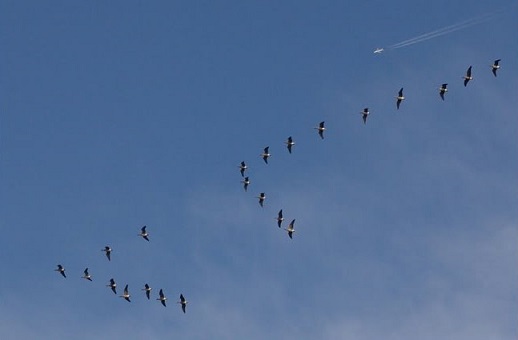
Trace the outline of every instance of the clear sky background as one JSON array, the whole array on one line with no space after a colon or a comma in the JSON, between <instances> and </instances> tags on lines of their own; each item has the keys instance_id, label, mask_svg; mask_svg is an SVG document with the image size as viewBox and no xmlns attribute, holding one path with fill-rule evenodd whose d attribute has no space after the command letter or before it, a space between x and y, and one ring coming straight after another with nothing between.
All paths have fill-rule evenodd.
<instances>
[{"instance_id":1,"label":"clear sky background","mask_svg":"<svg viewBox=\"0 0 518 340\"><path fill-rule=\"evenodd\" d=\"M7 339L142 339L174 337L189 339L461 339L514 339L517 333L518 115L518 7L514 1L235 1L4 1L0 3L1 112L0 117L0 211L2 274L0 282L0 337ZM374 55L373 49L386 46L502 8L507 11L490 21L415 45ZM273 220L281 207L287 220L297 219L293 240ZM133 302L127 303L105 287L112 276L121 290L128 283ZM248 192L243 191L238 163L247 161L251 182ZM181 292L190 301L185 316L176 302ZM461 78L472 64L474 80L465 89ZM313 128L324 119L328 131L322 141ZM406 98L397 112L394 97L403 86ZM161 287L169 299L166 309L155 300ZM445 102L438 98L439 84L450 83ZM259 155L265 146L270 146L270 165L265 165ZM148 225L150 243L136 236L142 225ZM150 302L140 290L146 281L154 288ZM490 66L497 57L502 59L498 77L492 75ZM296 143L290 156L283 143L291 135ZM107 244L114 248L110 263L100 250ZM365 126L358 112L369 106L371 114ZM67 268L67 280L53 270L59 262ZM262 209L254 196L266 192L266 204ZM94 282L79 278L88 266Z\"/></svg>"}]
</instances>

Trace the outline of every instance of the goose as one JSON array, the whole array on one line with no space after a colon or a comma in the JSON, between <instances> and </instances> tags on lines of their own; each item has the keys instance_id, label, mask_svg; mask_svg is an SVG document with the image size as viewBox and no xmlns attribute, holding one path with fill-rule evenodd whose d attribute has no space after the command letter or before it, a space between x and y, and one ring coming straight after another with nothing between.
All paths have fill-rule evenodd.
<instances>
[{"instance_id":1,"label":"goose","mask_svg":"<svg viewBox=\"0 0 518 340\"><path fill-rule=\"evenodd\" d=\"M243 186L246 193L248 186L250 183L249 177L245 177L243 181L242 179L241 183L243 183Z\"/></svg>"},{"instance_id":2,"label":"goose","mask_svg":"<svg viewBox=\"0 0 518 340\"><path fill-rule=\"evenodd\" d=\"M124 298L126 301L131 302L130 297L130 295L128 289L128 284L127 284L124 289L124 290L123 294L118 297L120 297Z\"/></svg>"},{"instance_id":3,"label":"goose","mask_svg":"<svg viewBox=\"0 0 518 340\"><path fill-rule=\"evenodd\" d=\"M244 173L248 168L248 167L244 161L242 161L238 167L240 168L240 172L242 177L244 177Z\"/></svg>"},{"instance_id":4,"label":"goose","mask_svg":"<svg viewBox=\"0 0 518 340\"><path fill-rule=\"evenodd\" d=\"M497 71L500 67L499 63L501 60L502 59L497 59L497 61L496 59L491 67L492 68L492 72L496 78L497 74Z\"/></svg>"},{"instance_id":5,"label":"goose","mask_svg":"<svg viewBox=\"0 0 518 340\"><path fill-rule=\"evenodd\" d=\"M292 235L295 231L294 227L295 219L293 219L287 228L284 229L288 232L288 237L289 235L290 239L292 239Z\"/></svg>"},{"instance_id":6,"label":"goose","mask_svg":"<svg viewBox=\"0 0 518 340\"><path fill-rule=\"evenodd\" d=\"M399 108L401 103L405 98L403 94L403 88L401 88L398 93L398 96L396 96L397 101L396 104L398 110Z\"/></svg>"},{"instance_id":7,"label":"goose","mask_svg":"<svg viewBox=\"0 0 518 340\"><path fill-rule=\"evenodd\" d=\"M162 289L160 289L159 294L159 298L156 299L159 300L165 308L166 306L166 301L167 299L164 294Z\"/></svg>"},{"instance_id":8,"label":"goose","mask_svg":"<svg viewBox=\"0 0 518 340\"><path fill-rule=\"evenodd\" d=\"M261 193L260 194L260 195L255 198L258 198L259 199L259 203L261 207L263 207L264 201L266 197L265 198L265 193L263 192Z\"/></svg>"},{"instance_id":9,"label":"goose","mask_svg":"<svg viewBox=\"0 0 518 340\"><path fill-rule=\"evenodd\" d=\"M441 85L439 89L439 93L442 100L444 101L444 94L448 91L447 86L449 84L445 83Z\"/></svg>"},{"instance_id":10,"label":"goose","mask_svg":"<svg viewBox=\"0 0 518 340\"><path fill-rule=\"evenodd\" d=\"M287 144L287 148L290 154L292 153L292 146L295 145L295 141L294 143L293 140L291 136L289 136L287 140L288 141L285 141L286 146Z\"/></svg>"},{"instance_id":11,"label":"goose","mask_svg":"<svg viewBox=\"0 0 518 340\"><path fill-rule=\"evenodd\" d=\"M88 266L84 271L84 275L81 277L87 280L92 281L91 275L90 275L88 271Z\"/></svg>"},{"instance_id":12,"label":"goose","mask_svg":"<svg viewBox=\"0 0 518 340\"><path fill-rule=\"evenodd\" d=\"M464 86L466 87L469 81L473 79L472 74L472 66L469 66L469 67L466 72L466 75L462 77L464 80Z\"/></svg>"},{"instance_id":13,"label":"goose","mask_svg":"<svg viewBox=\"0 0 518 340\"><path fill-rule=\"evenodd\" d=\"M318 130L318 133L322 140L323 138L324 140L324 132L326 129L324 125L326 123L323 121L321 122L320 122L318 127L314 127L314 129Z\"/></svg>"},{"instance_id":14,"label":"goose","mask_svg":"<svg viewBox=\"0 0 518 340\"><path fill-rule=\"evenodd\" d=\"M283 215L283 211L282 209L278 212L278 216L275 218L277 221L278 227L280 228L282 223L284 219Z\"/></svg>"},{"instance_id":15,"label":"goose","mask_svg":"<svg viewBox=\"0 0 518 340\"><path fill-rule=\"evenodd\" d=\"M149 301L150 297L150 293L152 289L147 283L143 286L145 287L141 290L145 291L146 296Z\"/></svg>"},{"instance_id":16,"label":"goose","mask_svg":"<svg viewBox=\"0 0 518 340\"><path fill-rule=\"evenodd\" d=\"M113 294L117 294L116 289L117 284L116 283L114 279L112 278L111 277L110 282L108 285L105 286L112 288L110 289L115 293Z\"/></svg>"},{"instance_id":17,"label":"goose","mask_svg":"<svg viewBox=\"0 0 518 340\"><path fill-rule=\"evenodd\" d=\"M103 251L106 253L106 256L110 262L111 260L111 256L112 248L109 246L105 246L105 248L100 250Z\"/></svg>"},{"instance_id":18,"label":"goose","mask_svg":"<svg viewBox=\"0 0 518 340\"><path fill-rule=\"evenodd\" d=\"M180 294L180 299L177 303L181 304L181 307L184 314L186 311L186 306L188 302L184 297L183 294Z\"/></svg>"},{"instance_id":19,"label":"goose","mask_svg":"<svg viewBox=\"0 0 518 340\"><path fill-rule=\"evenodd\" d=\"M148 232L146 230L147 226L143 226L141 229L141 231L138 235L142 237L144 239L148 241L149 241L148 235L149 236Z\"/></svg>"},{"instance_id":20,"label":"goose","mask_svg":"<svg viewBox=\"0 0 518 340\"><path fill-rule=\"evenodd\" d=\"M367 120L369 114L370 114L369 110L367 107L363 109L364 110L358 113L362 114L362 118L365 125Z\"/></svg>"},{"instance_id":21,"label":"goose","mask_svg":"<svg viewBox=\"0 0 518 340\"><path fill-rule=\"evenodd\" d=\"M54 269L54 270L59 272L62 276L66 278L65 269L61 264L58 264L56 269Z\"/></svg>"},{"instance_id":22,"label":"goose","mask_svg":"<svg viewBox=\"0 0 518 340\"><path fill-rule=\"evenodd\" d=\"M263 153L260 154L260 155L263 159L266 164L268 164L268 157L272 156L271 155L269 152L269 146L267 146L266 148L265 146Z\"/></svg>"}]
</instances>

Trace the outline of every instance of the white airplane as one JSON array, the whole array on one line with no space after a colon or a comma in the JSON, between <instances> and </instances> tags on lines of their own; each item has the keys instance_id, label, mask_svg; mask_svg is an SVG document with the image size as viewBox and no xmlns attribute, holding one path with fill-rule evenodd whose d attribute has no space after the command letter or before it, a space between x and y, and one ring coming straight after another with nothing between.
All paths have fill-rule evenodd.
<instances>
[{"instance_id":1,"label":"white airplane","mask_svg":"<svg viewBox=\"0 0 518 340\"><path fill-rule=\"evenodd\" d=\"M383 52L384 50L384 48L377 48L374 50L374 54L378 54Z\"/></svg>"}]
</instances>

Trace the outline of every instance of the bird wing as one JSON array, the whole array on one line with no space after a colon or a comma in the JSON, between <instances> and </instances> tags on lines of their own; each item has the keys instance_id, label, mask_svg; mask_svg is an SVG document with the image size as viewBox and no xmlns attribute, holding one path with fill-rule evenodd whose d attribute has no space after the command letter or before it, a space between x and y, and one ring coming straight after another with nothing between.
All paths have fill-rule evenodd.
<instances>
[{"instance_id":1,"label":"bird wing","mask_svg":"<svg viewBox=\"0 0 518 340\"><path fill-rule=\"evenodd\" d=\"M467 71L467 76L470 77L471 77L472 70L472 66L470 66Z\"/></svg>"}]
</instances>

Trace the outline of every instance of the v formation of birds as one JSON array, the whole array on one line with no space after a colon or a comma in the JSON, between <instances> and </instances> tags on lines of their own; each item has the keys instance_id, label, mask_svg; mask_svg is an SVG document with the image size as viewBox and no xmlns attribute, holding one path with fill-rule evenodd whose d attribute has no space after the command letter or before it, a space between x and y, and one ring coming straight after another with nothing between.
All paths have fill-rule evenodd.
<instances>
[{"instance_id":1,"label":"v formation of birds","mask_svg":"<svg viewBox=\"0 0 518 340\"><path fill-rule=\"evenodd\" d=\"M283 209L280 209L275 218L277 222L277 227L286 231L289 238L292 239L295 232L295 219L292 219L286 228L281 228L285 219ZM241 182L246 193L251 182L250 176L244 176L249 167L243 160L238 167L242 178ZM469 66L465 74L462 78L465 87L474 79L472 75L472 66ZM140 290L143 291L142 295L150 301L151 297L152 287L146 282ZM321 140L325 139L324 132L326 131L325 122L321 121L315 128ZM399 110L402 103L405 99L403 88L401 88L396 95L396 108ZM293 137L289 136L284 143L289 154L291 154L295 145L295 141ZM159 289L157 300L166 308L167 298L162 288ZM120 297L131 303L131 296L129 286L127 283ZM188 301L181 292L177 303L181 305L181 309L185 314ZM444 101L445 95L448 91L448 83L442 83L439 88L439 96ZM107 286L117 296L117 283L114 278L109 278ZM266 165L268 165L268 161L271 155L268 145L260 155ZM149 234L146 226L143 226L137 235L149 242ZM499 64L502 59L496 59L491 66L491 71L496 78L497 72L500 68ZM100 251L103 251L108 261L112 260L112 249L108 244ZM362 115L363 122L365 125L370 114L369 108L365 107L362 111L357 112ZM267 197L265 192L262 192L256 197L260 206L263 208ZM94 281L88 267L85 267L82 278L90 282ZM55 270L65 278L67 278L65 266L58 264Z\"/></svg>"},{"instance_id":2,"label":"v formation of birds","mask_svg":"<svg viewBox=\"0 0 518 340\"><path fill-rule=\"evenodd\" d=\"M149 300L151 299L151 295L152 287L146 282L140 290L144 292L141 294ZM129 302L131 302L131 296L129 286L130 285L126 284L120 297ZM117 281L111 277L106 285L116 296L117 294ZM185 314L188 302L182 293L180 293L180 297L177 303L181 305L181 309ZM166 304L167 298L162 288L159 291L157 300L166 308ZM111 262L113 249L107 244L101 251L105 253L107 260ZM149 234L147 230L147 226L143 226L137 236L141 236L144 240L149 242ZM93 283L93 276L90 274L89 267L85 267L82 278ZM58 264L55 270L65 278L67 278L65 267L61 264Z\"/></svg>"},{"instance_id":3,"label":"v formation of birds","mask_svg":"<svg viewBox=\"0 0 518 340\"><path fill-rule=\"evenodd\" d=\"M249 168L245 161L241 161L239 168L240 173L243 178L241 182L246 193L251 182L250 177L244 175ZM400 88L395 97L396 99L396 109L399 110L402 103L405 99L404 92L404 88ZM472 66L469 66L464 76L462 76L464 87L471 81L475 78L472 75ZM324 133L326 130L325 121L321 121L314 129L317 130L320 139L324 140ZM268 160L271 156L269 146L266 146L260 156L266 165L268 164ZM442 83L439 88L439 96L444 102L446 92L448 92L448 83ZM362 115L363 124L367 124L367 120L370 114L369 108L367 106L361 111L356 112ZM496 59L491 66L491 71L496 78L497 76L497 72L500 68L499 62L500 64L501 59ZM291 154L295 142L292 136L289 136L285 142L289 154ZM294 218L286 229L284 228L287 232L290 239L291 239L295 230L294 226L295 222ZM283 209L280 209L276 218L278 227L281 228L284 220L283 213ZM265 192L261 192L257 197L260 207L264 207L265 201L267 196Z\"/></svg>"}]
</instances>

